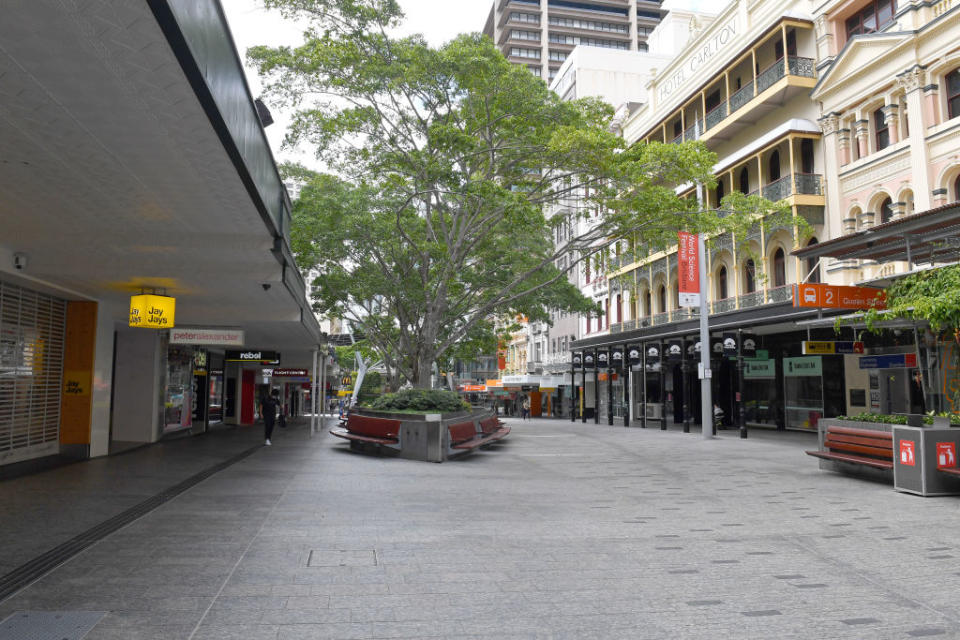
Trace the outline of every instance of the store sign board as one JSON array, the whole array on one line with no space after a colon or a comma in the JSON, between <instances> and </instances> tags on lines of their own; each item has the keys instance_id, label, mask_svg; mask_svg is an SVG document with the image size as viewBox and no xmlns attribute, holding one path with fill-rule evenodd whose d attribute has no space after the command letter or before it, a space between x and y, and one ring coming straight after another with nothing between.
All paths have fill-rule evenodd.
<instances>
[{"instance_id":1,"label":"store sign board","mask_svg":"<svg viewBox=\"0 0 960 640\"><path fill-rule=\"evenodd\" d=\"M776 374L775 367L776 361L768 359L744 359L744 379L776 379Z\"/></svg>"},{"instance_id":2,"label":"store sign board","mask_svg":"<svg viewBox=\"0 0 960 640\"><path fill-rule=\"evenodd\" d=\"M864 343L859 341L802 341L802 351L804 355L823 355L846 354L864 354Z\"/></svg>"},{"instance_id":3,"label":"store sign board","mask_svg":"<svg viewBox=\"0 0 960 640\"><path fill-rule=\"evenodd\" d=\"M228 346L244 346L244 331L240 329L208 328L186 328L182 327L170 330L170 344L197 345Z\"/></svg>"},{"instance_id":4,"label":"store sign board","mask_svg":"<svg viewBox=\"0 0 960 640\"><path fill-rule=\"evenodd\" d=\"M175 311L176 301L173 297L148 294L131 296L129 311L129 327L160 329L169 329L175 327Z\"/></svg>"},{"instance_id":5,"label":"store sign board","mask_svg":"<svg viewBox=\"0 0 960 640\"><path fill-rule=\"evenodd\" d=\"M465 384L461 385L461 389L465 392L486 392L487 388L486 385L478 384Z\"/></svg>"},{"instance_id":6,"label":"store sign board","mask_svg":"<svg viewBox=\"0 0 960 640\"><path fill-rule=\"evenodd\" d=\"M905 354L896 354L859 357L859 366L860 370L873 369L915 368L917 364L916 354L912 353Z\"/></svg>"},{"instance_id":7,"label":"store sign board","mask_svg":"<svg viewBox=\"0 0 960 640\"><path fill-rule=\"evenodd\" d=\"M847 309L861 310L874 308L879 309L886 309L885 298L885 293L882 289L870 287L838 286L819 284L800 284L794 286L794 307L801 307Z\"/></svg>"},{"instance_id":8,"label":"store sign board","mask_svg":"<svg viewBox=\"0 0 960 640\"><path fill-rule=\"evenodd\" d=\"M275 351L257 350L228 350L225 354L225 361L234 362L250 362L262 364L279 364L280 360L280 353Z\"/></svg>"},{"instance_id":9,"label":"store sign board","mask_svg":"<svg viewBox=\"0 0 960 640\"><path fill-rule=\"evenodd\" d=\"M294 369L278 368L273 370L272 375L274 377L307 377L311 374L305 369Z\"/></svg>"},{"instance_id":10,"label":"store sign board","mask_svg":"<svg viewBox=\"0 0 960 640\"><path fill-rule=\"evenodd\" d=\"M700 307L700 296L698 240L697 234L678 232L679 255L678 259L679 269L678 295L680 307Z\"/></svg>"},{"instance_id":11,"label":"store sign board","mask_svg":"<svg viewBox=\"0 0 960 640\"><path fill-rule=\"evenodd\" d=\"M819 355L802 357L784 358L783 363L784 376L789 377L810 377L822 375L822 359Z\"/></svg>"}]
</instances>

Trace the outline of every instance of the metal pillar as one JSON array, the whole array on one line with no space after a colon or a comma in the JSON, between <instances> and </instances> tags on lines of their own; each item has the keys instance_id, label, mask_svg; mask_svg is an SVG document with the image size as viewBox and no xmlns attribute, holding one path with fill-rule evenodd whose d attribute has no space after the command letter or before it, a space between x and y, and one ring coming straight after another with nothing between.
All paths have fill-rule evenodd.
<instances>
[{"instance_id":1,"label":"metal pillar","mask_svg":"<svg viewBox=\"0 0 960 640\"><path fill-rule=\"evenodd\" d=\"M738 374L738 389L737 394L738 404L738 421L740 438L745 439L748 437L748 433L745 416L744 369L745 366L743 354L743 343L742 330L738 328L738 360L737 364Z\"/></svg>"},{"instance_id":2,"label":"metal pillar","mask_svg":"<svg viewBox=\"0 0 960 640\"><path fill-rule=\"evenodd\" d=\"M666 352L664 347L665 343L661 342L659 346L660 357L659 364L660 390L661 398L661 405L662 409L661 414L661 430L667 430L667 395L665 389L665 374Z\"/></svg>"},{"instance_id":3,"label":"metal pillar","mask_svg":"<svg viewBox=\"0 0 960 640\"><path fill-rule=\"evenodd\" d=\"M688 380L689 365L690 361L686 348L686 340L682 341L682 360L681 364L683 391L683 433L690 433L691 416L690 387Z\"/></svg>"},{"instance_id":4,"label":"metal pillar","mask_svg":"<svg viewBox=\"0 0 960 640\"><path fill-rule=\"evenodd\" d=\"M641 377L642 404L643 408L641 418L641 428L646 428L647 426L646 409L648 401L647 385L646 352L646 343L641 343L640 345L642 354L641 361L641 366L642 370Z\"/></svg>"},{"instance_id":5,"label":"metal pillar","mask_svg":"<svg viewBox=\"0 0 960 640\"><path fill-rule=\"evenodd\" d=\"M316 431L317 426L316 415L317 392L318 384L318 352L315 348L312 353L311 402L310 437L312 438Z\"/></svg>"},{"instance_id":6,"label":"metal pillar","mask_svg":"<svg viewBox=\"0 0 960 640\"><path fill-rule=\"evenodd\" d=\"M630 398L631 370L632 364L630 363L628 345L623 346L624 357L622 361L622 367L624 374L623 388L624 390L624 427L629 427L630 423L631 409Z\"/></svg>"},{"instance_id":7,"label":"metal pillar","mask_svg":"<svg viewBox=\"0 0 960 640\"><path fill-rule=\"evenodd\" d=\"M599 369L596 355L594 358L594 376L595 380L594 389L595 410L594 415L594 420L595 424L599 424Z\"/></svg>"},{"instance_id":8,"label":"metal pillar","mask_svg":"<svg viewBox=\"0 0 960 640\"><path fill-rule=\"evenodd\" d=\"M614 411L613 402L614 398L613 383L614 368L608 366L608 425L612 427L614 420Z\"/></svg>"},{"instance_id":9,"label":"metal pillar","mask_svg":"<svg viewBox=\"0 0 960 640\"><path fill-rule=\"evenodd\" d=\"M582 423L586 423L585 401L586 397L586 389L585 385L586 379L586 369L584 364L581 369L582 377L582 382L579 395L580 397L581 415L581 419Z\"/></svg>"},{"instance_id":10,"label":"metal pillar","mask_svg":"<svg viewBox=\"0 0 960 640\"><path fill-rule=\"evenodd\" d=\"M571 417L571 421L574 422L576 421L576 414L577 388L575 378L576 369L572 365L571 372Z\"/></svg>"}]
</instances>

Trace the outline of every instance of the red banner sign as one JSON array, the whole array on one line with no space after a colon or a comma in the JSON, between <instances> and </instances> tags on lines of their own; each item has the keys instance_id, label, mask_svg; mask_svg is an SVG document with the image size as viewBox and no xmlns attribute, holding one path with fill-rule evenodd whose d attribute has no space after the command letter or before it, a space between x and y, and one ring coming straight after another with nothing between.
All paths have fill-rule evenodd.
<instances>
[{"instance_id":1,"label":"red banner sign","mask_svg":"<svg viewBox=\"0 0 960 640\"><path fill-rule=\"evenodd\" d=\"M849 309L885 309L885 292L881 289L869 287L839 286L820 284L797 284L794 291L794 307L803 307Z\"/></svg>"},{"instance_id":2,"label":"red banner sign","mask_svg":"<svg viewBox=\"0 0 960 640\"><path fill-rule=\"evenodd\" d=\"M686 232L678 232L679 254L678 258L679 274L678 289L679 295L679 306L684 307L696 307L700 305L700 294L698 242L698 235Z\"/></svg>"}]
</instances>

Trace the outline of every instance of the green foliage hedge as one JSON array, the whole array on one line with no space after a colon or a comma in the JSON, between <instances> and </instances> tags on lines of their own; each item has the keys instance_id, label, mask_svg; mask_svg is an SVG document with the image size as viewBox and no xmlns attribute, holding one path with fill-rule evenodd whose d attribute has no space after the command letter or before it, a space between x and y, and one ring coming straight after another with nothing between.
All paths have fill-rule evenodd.
<instances>
[{"instance_id":1,"label":"green foliage hedge","mask_svg":"<svg viewBox=\"0 0 960 640\"><path fill-rule=\"evenodd\" d=\"M384 411L406 411L410 410L443 413L469 410L470 406L455 392L431 389L406 389L398 392L383 395L366 405L369 408Z\"/></svg>"},{"instance_id":2,"label":"green foliage hedge","mask_svg":"<svg viewBox=\"0 0 960 640\"><path fill-rule=\"evenodd\" d=\"M838 420L846 420L862 422L906 425L909 418L905 415L891 415L867 413L862 413L854 416L838 416ZM940 417L951 417L951 424L956 424L960 423L960 415L943 413ZM933 425L933 415L926 415L923 420L924 424Z\"/></svg>"}]
</instances>

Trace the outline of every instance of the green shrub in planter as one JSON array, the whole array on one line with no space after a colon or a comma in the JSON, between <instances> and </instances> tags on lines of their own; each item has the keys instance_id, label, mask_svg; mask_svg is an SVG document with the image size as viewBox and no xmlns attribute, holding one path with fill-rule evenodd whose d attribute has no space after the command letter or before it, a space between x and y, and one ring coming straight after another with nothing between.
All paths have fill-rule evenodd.
<instances>
[{"instance_id":1,"label":"green shrub in planter","mask_svg":"<svg viewBox=\"0 0 960 640\"><path fill-rule=\"evenodd\" d=\"M469 410L470 406L455 392L431 389L407 389L394 393L386 394L365 405L369 408L382 411L415 411L445 413Z\"/></svg>"},{"instance_id":2,"label":"green shrub in planter","mask_svg":"<svg viewBox=\"0 0 960 640\"><path fill-rule=\"evenodd\" d=\"M853 416L838 416L838 420L846 420L873 423L880 423L906 425L908 421L907 415L895 415L864 413ZM951 418L951 423L955 425L960 421L960 417L955 414L942 413L937 415L941 417L947 417ZM934 415L926 415L923 419L924 424L931 425L933 424Z\"/></svg>"}]
</instances>

